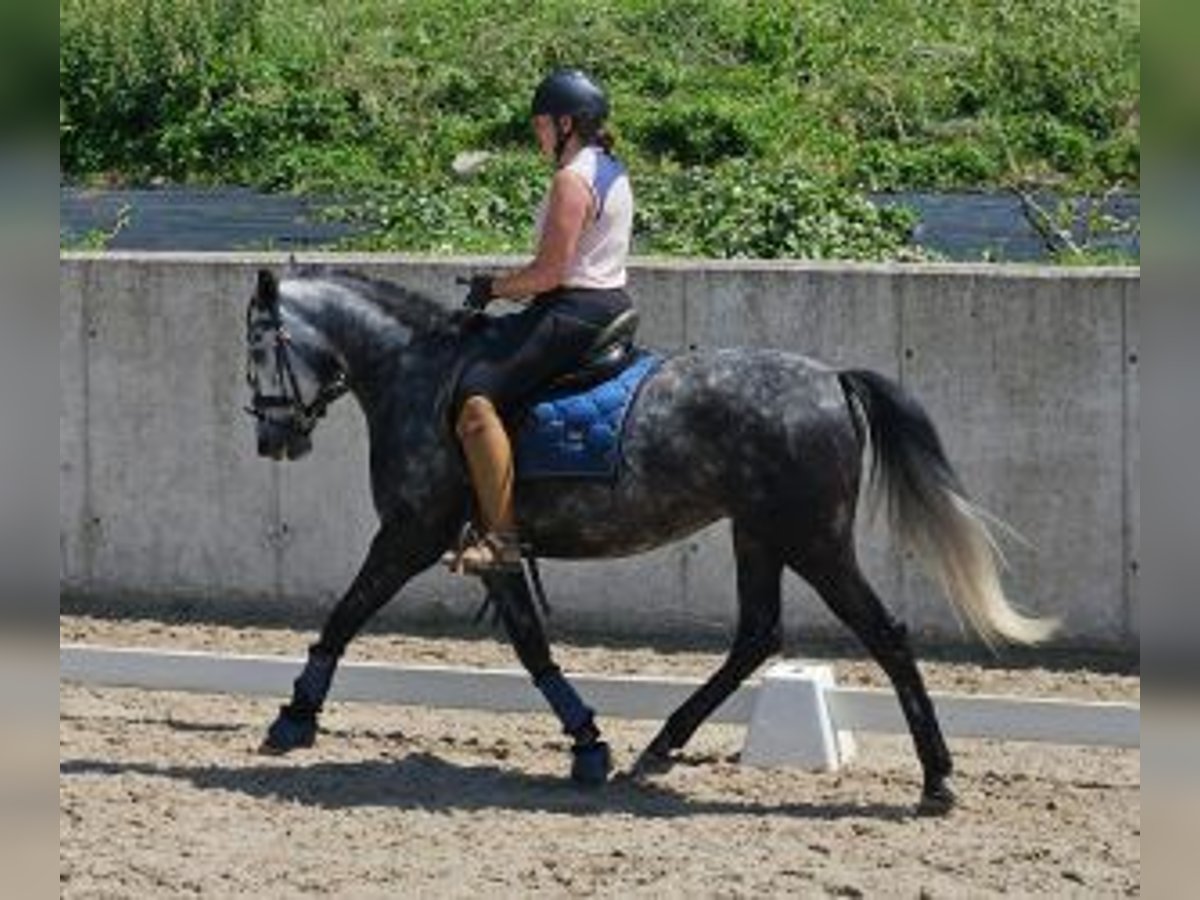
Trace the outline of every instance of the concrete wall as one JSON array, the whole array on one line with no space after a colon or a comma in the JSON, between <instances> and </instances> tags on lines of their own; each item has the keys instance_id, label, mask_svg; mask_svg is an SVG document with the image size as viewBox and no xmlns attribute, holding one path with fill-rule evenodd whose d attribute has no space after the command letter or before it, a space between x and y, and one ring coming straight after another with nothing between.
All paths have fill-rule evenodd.
<instances>
[{"instance_id":1,"label":"concrete wall","mask_svg":"<svg viewBox=\"0 0 1200 900\"><path fill-rule=\"evenodd\" d=\"M1022 606L1065 616L1064 643L1135 650L1138 644L1137 315L1140 280L1137 271L965 266L889 266L641 261L634 267L631 288L643 313L643 340L664 351L737 344L789 348L844 366L869 367L900 379L926 406L967 486L981 503L1015 527L1029 544L1008 542L1010 595ZM257 266L284 264L279 255L68 255L61 260L60 558L63 593L75 604L200 605L216 614L253 610L280 617L319 613L335 602L355 571L374 527L367 486L365 432L357 408L345 401L317 431L315 454L300 463L278 466L255 457L243 378L243 312ZM723 634L733 621L733 570L725 524L631 561L546 566L558 625L617 634ZM861 541L870 576L893 609L930 640L959 643L965 636L935 588L879 527L861 528ZM383 614L391 622L468 618L480 598L475 584L434 572L417 579ZM457 303L454 276L495 264L496 260L342 256L336 259ZM789 575L786 626L793 633L842 633L810 591Z\"/></svg>"}]
</instances>

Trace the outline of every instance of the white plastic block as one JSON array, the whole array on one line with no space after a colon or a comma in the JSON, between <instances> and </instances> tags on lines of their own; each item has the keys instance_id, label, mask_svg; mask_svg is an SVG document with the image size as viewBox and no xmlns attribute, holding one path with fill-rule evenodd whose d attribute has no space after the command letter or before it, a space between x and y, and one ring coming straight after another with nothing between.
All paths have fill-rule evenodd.
<instances>
[{"instance_id":1,"label":"white plastic block","mask_svg":"<svg viewBox=\"0 0 1200 900\"><path fill-rule=\"evenodd\" d=\"M808 664L796 661L776 664L764 674L750 721L741 760L748 765L763 767L797 766L810 771L835 771L854 756L855 746L851 733L837 731L826 701L825 690L835 685L831 666Z\"/></svg>"}]
</instances>

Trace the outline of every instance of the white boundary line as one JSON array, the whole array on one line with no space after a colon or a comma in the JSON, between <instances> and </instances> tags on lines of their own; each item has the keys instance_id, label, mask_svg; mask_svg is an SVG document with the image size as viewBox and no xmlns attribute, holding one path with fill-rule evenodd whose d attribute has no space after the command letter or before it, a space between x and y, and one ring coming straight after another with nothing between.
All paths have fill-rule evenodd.
<instances>
[{"instance_id":1,"label":"white boundary line","mask_svg":"<svg viewBox=\"0 0 1200 900\"><path fill-rule=\"evenodd\" d=\"M60 680L85 684L213 693L290 697L292 682L304 666L303 658L140 648L114 648L67 644L60 647ZM546 702L523 670L470 668L343 661L339 664L329 699L344 701L361 701L497 712L550 712ZM685 678L581 675L570 675L570 680L586 701L603 715L629 719L665 719L701 682ZM713 721L738 724L749 722L757 688L749 685L738 690L712 717Z\"/></svg>"},{"instance_id":2,"label":"white boundary line","mask_svg":"<svg viewBox=\"0 0 1200 900\"><path fill-rule=\"evenodd\" d=\"M892 690L836 687L827 666L782 662L767 671L760 682L744 685L717 710L711 721L751 725L750 730L774 732L757 762L794 761L832 769L852 752L847 733L862 731L906 734L907 728ZM117 648L66 644L60 646L60 680L84 684L201 692L290 697L291 683L304 665L304 659L141 648ZM1135 748L1140 747L1140 704L976 695L933 694L942 729L949 736ZM524 671L347 662L340 663L330 699L505 712L548 712L544 701ZM702 682L692 679L659 677L574 675L570 678L585 700L603 716L632 719L664 719ZM826 721L825 732L843 733L840 753L830 738L813 750L813 723ZM747 736L747 749L756 743L754 733Z\"/></svg>"},{"instance_id":3,"label":"white boundary line","mask_svg":"<svg viewBox=\"0 0 1200 900\"><path fill-rule=\"evenodd\" d=\"M1140 705L1135 703L986 695L936 694L931 695L943 730L949 736L1129 748L1140 748ZM826 692L831 714L838 728L851 731L867 731L908 734L908 729L892 692L838 687Z\"/></svg>"}]
</instances>

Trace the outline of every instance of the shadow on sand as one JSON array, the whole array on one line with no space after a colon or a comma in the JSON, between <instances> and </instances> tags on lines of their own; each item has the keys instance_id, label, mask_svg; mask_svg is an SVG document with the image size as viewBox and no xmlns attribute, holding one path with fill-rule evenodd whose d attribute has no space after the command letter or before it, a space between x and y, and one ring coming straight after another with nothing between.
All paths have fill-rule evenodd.
<instances>
[{"instance_id":1,"label":"shadow on sand","mask_svg":"<svg viewBox=\"0 0 1200 900\"><path fill-rule=\"evenodd\" d=\"M526 773L493 765L463 765L426 752L414 752L398 759L345 762L322 762L307 766L269 762L244 766L160 766L146 763L80 759L60 761L60 777L137 775L183 781L203 790L233 791L257 798L279 800L322 808L386 807L435 811L501 809L577 815L623 813L646 818L670 818L703 815L779 815L818 820L857 818L897 821L913 817L913 806L897 804L796 802L769 804L753 801L694 799L653 781L637 781L618 777L599 789L582 789L564 778Z\"/></svg>"}]
</instances>

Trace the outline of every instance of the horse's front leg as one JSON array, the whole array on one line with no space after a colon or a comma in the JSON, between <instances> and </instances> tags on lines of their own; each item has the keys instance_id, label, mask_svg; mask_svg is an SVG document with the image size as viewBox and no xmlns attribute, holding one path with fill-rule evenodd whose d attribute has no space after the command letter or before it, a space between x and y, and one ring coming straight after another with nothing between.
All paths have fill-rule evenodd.
<instances>
[{"instance_id":1,"label":"horse's front leg","mask_svg":"<svg viewBox=\"0 0 1200 900\"><path fill-rule=\"evenodd\" d=\"M400 590L406 582L435 563L449 542L453 529L438 529L414 519L385 521L375 536L365 560L350 587L331 612L322 629L319 640L309 648L307 664L294 682L291 701L283 706L268 731L261 748L262 753L278 754L313 745L317 730L317 719L331 684L337 664L347 645L369 619Z\"/></svg>"},{"instance_id":2,"label":"horse's front leg","mask_svg":"<svg viewBox=\"0 0 1200 900\"><path fill-rule=\"evenodd\" d=\"M573 739L571 776L574 781L587 785L604 784L611 769L611 752L595 723L594 711L587 706L553 661L548 643L523 572L518 570L511 572L498 572L485 575L484 581L490 597L497 608L517 655L563 726L563 732Z\"/></svg>"}]
</instances>

